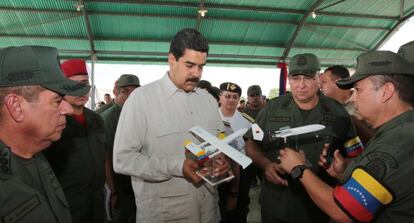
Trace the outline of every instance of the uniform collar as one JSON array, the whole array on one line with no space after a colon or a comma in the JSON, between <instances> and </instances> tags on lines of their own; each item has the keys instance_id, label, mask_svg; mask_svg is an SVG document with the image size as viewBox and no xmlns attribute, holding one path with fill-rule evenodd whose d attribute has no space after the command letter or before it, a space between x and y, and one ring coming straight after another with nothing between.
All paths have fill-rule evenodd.
<instances>
[{"instance_id":1,"label":"uniform collar","mask_svg":"<svg viewBox=\"0 0 414 223\"><path fill-rule=\"evenodd\" d=\"M412 122L414 121L414 110L409 110L397 116L385 123L383 125L379 127L374 137L376 138L381 136L383 134L390 131L398 126L401 126L405 124L405 123Z\"/></svg>"},{"instance_id":2,"label":"uniform collar","mask_svg":"<svg viewBox=\"0 0 414 223\"><path fill-rule=\"evenodd\" d=\"M1 140L0 141L0 158L2 161L2 163L0 163L0 180L6 180L10 178L12 173L11 166L11 159L12 153L9 147Z\"/></svg>"}]
</instances>

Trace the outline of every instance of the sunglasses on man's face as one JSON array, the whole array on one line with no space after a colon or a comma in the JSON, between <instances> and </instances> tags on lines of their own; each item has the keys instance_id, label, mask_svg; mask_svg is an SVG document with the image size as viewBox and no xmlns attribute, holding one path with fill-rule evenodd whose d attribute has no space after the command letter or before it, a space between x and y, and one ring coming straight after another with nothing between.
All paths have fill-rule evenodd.
<instances>
[{"instance_id":1,"label":"sunglasses on man's face","mask_svg":"<svg viewBox=\"0 0 414 223\"><path fill-rule=\"evenodd\" d=\"M252 97L261 96L261 95L257 93L255 94L251 94L248 96Z\"/></svg>"}]
</instances>

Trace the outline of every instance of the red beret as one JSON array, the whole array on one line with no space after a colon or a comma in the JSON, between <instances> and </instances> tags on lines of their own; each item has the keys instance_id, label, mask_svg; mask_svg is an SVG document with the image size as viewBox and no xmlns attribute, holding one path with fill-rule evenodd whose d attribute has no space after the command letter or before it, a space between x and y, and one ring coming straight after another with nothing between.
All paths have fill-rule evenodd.
<instances>
[{"instance_id":1,"label":"red beret","mask_svg":"<svg viewBox=\"0 0 414 223\"><path fill-rule=\"evenodd\" d=\"M70 59L61 64L61 68L63 72L67 78L77 75L88 75L85 61L80 59Z\"/></svg>"}]
</instances>

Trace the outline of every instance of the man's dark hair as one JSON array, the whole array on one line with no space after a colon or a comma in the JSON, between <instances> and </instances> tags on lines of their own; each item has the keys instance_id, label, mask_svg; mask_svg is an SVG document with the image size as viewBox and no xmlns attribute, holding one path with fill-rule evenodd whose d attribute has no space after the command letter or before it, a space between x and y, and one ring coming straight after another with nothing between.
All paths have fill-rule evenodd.
<instances>
[{"instance_id":1,"label":"man's dark hair","mask_svg":"<svg viewBox=\"0 0 414 223\"><path fill-rule=\"evenodd\" d=\"M111 96L109 95L111 94L108 93L104 94L104 96Z\"/></svg>"},{"instance_id":2,"label":"man's dark hair","mask_svg":"<svg viewBox=\"0 0 414 223\"><path fill-rule=\"evenodd\" d=\"M333 65L335 66L328 67L324 72L330 71L334 77L336 77L340 79L344 79L350 77L350 74L347 68L341 65Z\"/></svg>"},{"instance_id":3,"label":"man's dark hair","mask_svg":"<svg viewBox=\"0 0 414 223\"><path fill-rule=\"evenodd\" d=\"M172 53L175 57L178 62L179 58L183 56L185 49L190 49L195 51L208 53L209 49L208 43L206 39L204 37L198 30L190 28L185 28L178 32L171 41L169 53Z\"/></svg>"},{"instance_id":4,"label":"man's dark hair","mask_svg":"<svg viewBox=\"0 0 414 223\"><path fill-rule=\"evenodd\" d=\"M386 83L391 83L394 85L400 99L404 102L409 104L414 105L414 76L410 75L406 75L396 74L394 75L376 75L372 76L371 80L375 88L378 89L381 87Z\"/></svg>"},{"instance_id":5,"label":"man's dark hair","mask_svg":"<svg viewBox=\"0 0 414 223\"><path fill-rule=\"evenodd\" d=\"M210 86L212 87L207 88L207 90L217 101L218 103L219 101L220 89L214 86Z\"/></svg>"}]
</instances>

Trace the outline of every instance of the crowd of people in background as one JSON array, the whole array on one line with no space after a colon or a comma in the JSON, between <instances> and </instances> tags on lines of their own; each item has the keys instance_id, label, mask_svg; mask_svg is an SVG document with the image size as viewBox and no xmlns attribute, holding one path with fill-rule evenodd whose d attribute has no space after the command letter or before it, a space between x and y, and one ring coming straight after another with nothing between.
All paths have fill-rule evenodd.
<instances>
[{"instance_id":1,"label":"crowd of people in background","mask_svg":"<svg viewBox=\"0 0 414 223\"><path fill-rule=\"evenodd\" d=\"M37 46L11 47L0 49L0 127L0 222L126 223L135 222L163 222L214 223L247 222L250 201L249 192L252 186L260 185L260 202L261 223L383 222L414 222L414 139L414 41L401 46L399 52L375 51L364 53L358 57L355 73L351 75L346 67L339 65L330 66L322 72L319 58L312 53L294 54L289 63L288 81L290 92L268 100L258 84L247 88L247 99L241 99L243 90L237 83L225 81L216 88L207 80L202 80L202 71L207 62L209 47L207 39L195 29L183 29L177 33L171 41L168 57L169 70L157 81L141 86L138 76L131 74L122 74L114 83L113 96L106 94L101 106L94 112L85 106L89 98L89 77L84 59L71 59L59 64L56 48ZM245 135L235 138L230 144L233 148L254 162L245 168L222 153L203 163L184 147L186 142L203 143L188 130L198 125L213 135L230 134L244 128L249 129ZM284 138L273 137L273 133L287 129L316 124L324 126L320 131ZM234 175L233 179L215 186L206 183L197 172L210 164L212 177ZM263 140L254 137L253 122L264 132Z\"/></svg>"}]
</instances>

